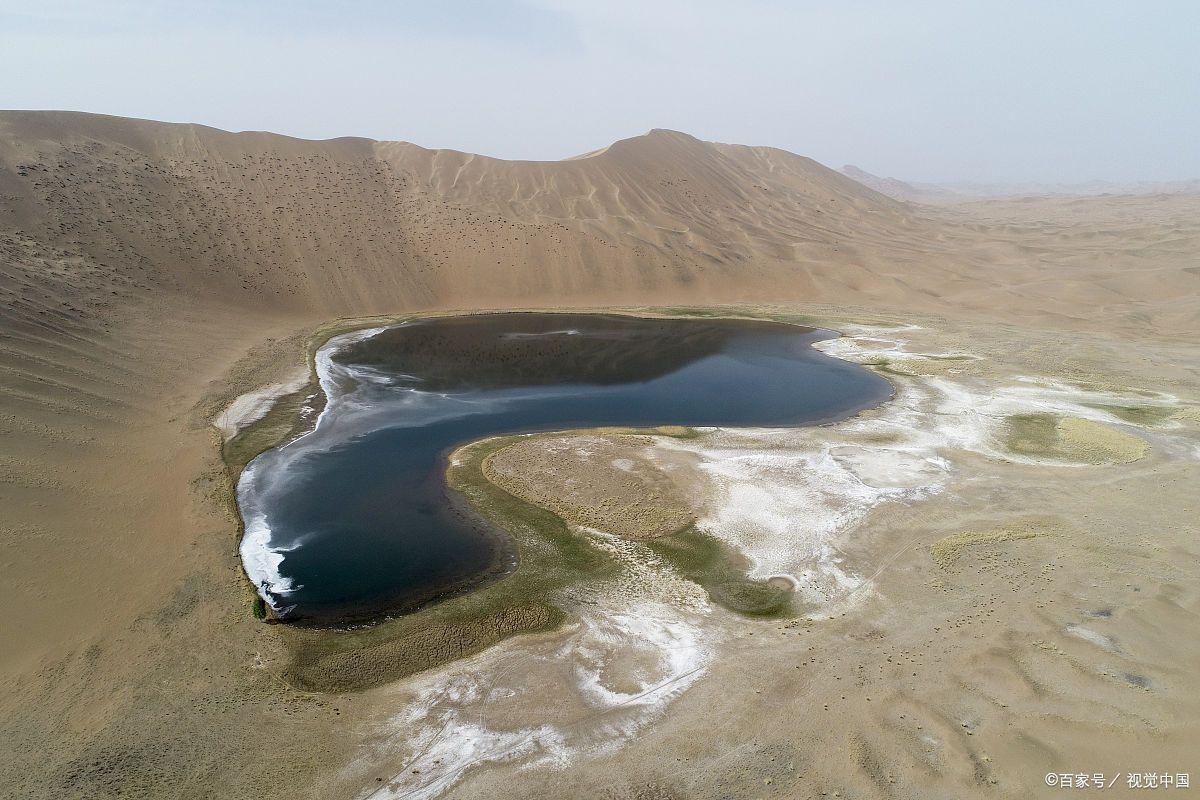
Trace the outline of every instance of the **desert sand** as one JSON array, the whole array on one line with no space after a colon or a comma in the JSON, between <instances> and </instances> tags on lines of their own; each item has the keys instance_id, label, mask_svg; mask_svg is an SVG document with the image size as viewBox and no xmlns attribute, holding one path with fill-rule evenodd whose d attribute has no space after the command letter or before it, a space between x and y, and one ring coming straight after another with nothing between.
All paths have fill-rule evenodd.
<instances>
[{"instance_id":1,"label":"desert sand","mask_svg":"<svg viewBox=\"0 0 1200 800\"><path fill-rule=\"evenodd\" d=\"M365 139L318 141L73 113L4 111L0 116L0 495L1 517L0 784L13 797L1023 797L1063 796L1043 783L1045 773L1187 772L1200 781L1197 486L1200 463L1200 196L1187 194L1005 199L926 207L892 200L806 158L771 148L716 144L658 129L568 162L515 162ZM416 313L563 307L786 316L843 331L828 352L873 366L897 385L895 401L841 425L795 431L703 431L695 438L613 435L603 445L653 476L663 497L687 498L687 514L743 552L760 575L791 575L804 615L751 622L712 604L694 583L665 572L623 532L590 529L626 566L610 583L575 593L563 626L507 640L445 666L346 692L305 690L289 670L301 633L257 620L238 558L239 523L221 443L232 427L268 407L263 388L298 385L323 330Z\"/></svg>"}]
</instances>

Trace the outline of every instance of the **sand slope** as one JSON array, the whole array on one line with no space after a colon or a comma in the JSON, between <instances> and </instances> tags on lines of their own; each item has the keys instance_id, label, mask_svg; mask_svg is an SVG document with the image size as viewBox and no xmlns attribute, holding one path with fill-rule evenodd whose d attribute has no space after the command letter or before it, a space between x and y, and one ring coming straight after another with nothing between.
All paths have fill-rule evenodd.
<instances>
[{"instance_id":1,"label":"sand slope","mask_svg":"<svg viewBox=\"0 0 1200 800\"><path fill-rule=\"evenodd\" d=\"M114 304L172 295L251 307L341 313L452 305L626 301L647 299L798 300L1002 314L1006 306L1063 315L1062 303L1108 303L1114 316L1178 330L1196 320L1195 299L1160 315L1150 304L1197 281L1189 256L1197 246L1197 198L1187 195L1161 198L1153 221L1141 217L1141 202L1127 198L1077 200L1121 219L1119 231L1086 223L1068 235L1039 219L1011 215L1022 201L999 202L1000 219L901 204L801 156L770 148L713 144L662 129L614 144L594 155L561 162L512 162L400 143L348 138L315 142L262 133L228 133L210 128L60 112L0 113L0 228L6 260L5 301L20 315L55 313L103 312ZM1049 211L1070 213L1071 200L1057 199ZM1071 266L1046 275L1048 262Z\"/></svg>"}]
</instances>

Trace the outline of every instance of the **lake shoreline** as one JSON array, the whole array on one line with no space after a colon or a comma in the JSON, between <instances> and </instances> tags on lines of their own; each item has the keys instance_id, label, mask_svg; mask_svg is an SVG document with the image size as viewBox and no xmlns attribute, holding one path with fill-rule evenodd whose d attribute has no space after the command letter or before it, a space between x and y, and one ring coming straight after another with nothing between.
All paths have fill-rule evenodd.
<instances>
[{"instance_id":1,"label":"lake shoreline","mask_svg":"<svg viewBox=\"0 0 1200 800\"><path fill-rule=\"evenodd\" d=\"M243 541L242 551L248 574L279 618L309 618L308 624L340 626L370 621L374 617L410 612L493 579L511 568L497 563L497 556L505 557L505 533L480 526L460 509L450 515L444 481L434 478L444 471L444 448L471 441L481 433L491 435L593 427L617 423L625 427L655 427L660 424L699 423L703 426L735 427L816 425L848 418L862 410L885 403L895 394L892 385L859 366L849 366L810 347L835 335L805 327L781 326L774 320L687 319L633 315L520 313L514 314L457 316L437 320L405 321L393 326L369 326L352 332L338 331L316 349L313 359L321 389L328 398L319 416L308 430L288 440L286 444L264 452L242 472L238 485L239 504L248 536ZM402 458L395 467L385 467L385 474L400 469L399 477L431 457L433 470L424 480L418 472L402 480L420 482L426 501L441 509L435 518L424 516L412 520L423 525L454 525L456 539L438 533L437 546L448 553L470 553L462 567L455 566L462 556L449 556L456 561L428 561L438 555L424 556L429 545L420 545L406 522L404 540L374 538L367 528L357 541L340 535L329 541L342 552L348 547L371 547L358 558L403 558L387 572L379 573L383 566L372 564L377 584L363 584L357 568L347 590L367 598L366 592L397 592L389 586L403 587L383 608L378 601L337 600L337 605L318 612L305 597L327 596L327 590L312 582L313 576L295 579L280 571L284 560L299 557L318 558L312 544L303 544L310 552L298 552L294 532L282 540L267 522L266 498L287 491L321 516L338 515L329 519L336 525L356 524L340 510L344 490L359 491L360 498L352 508L363 508L374 517L380 513L379 506L361 506L363 502L377 503L361 494L373 481L391 493L393 477L377 475L373 466L362 458L375 459L374 450L348 450L336 443L349 436L358 449L361 441L397 441L388 445L389 459ZM433 363L462 364L463 378L447 373L451 395L438 394L438 385L428 385L428 379L397 373L387 365L367 367L355 353L389 353L392 345L382 343L382 336L390 336L392 341L417 342L433 335L433 350L417 350L401 358L405 371L415 368L409 365L433 358ZM522 416L512 417L512 392L502 387L523 385L513 376L512 355L483 357L482 363L474 353L480 345L500 348L499 353L518 353L517 370L536 370L532 396L525 387L518 392L519 408L546 408L551 415L542 420L540 411L519 412ZM319 484L311 466L305 466L304 493L296 496L292 485L301 475L287 464L309 464L314 456L338 458L339 468L323 467ZM428 434L438 437L414 451L412 442L422 442L427 435L420 419L442 420L447 402L451 418L467 412L470 425L461 431L459 423L437 423ZM582 337L571 336L577 331L552 329L543 333L515 334L501 333L515 324L514 330L553 328L571 322L600 327ZM442 564L435 568L447 573L445 578L420 579L428 583L408 584L401 576L422 568L421 563ZM499 381L500 393L488 389L461 395L452 382L464 380L472 387L483 381ZM410 556L389 556L377 546L388 543L390 549L419 547L425 562L412 562ZM663 331L652 335L678 337L685 350L679 350L634 331ZM601 388L580 393L569 381L583 379L585 388L595 369ZM580 378L563 377L552 364L564 356ZM714 358L704 353L723 353L728 346L736 361L721 355L719 373L703 366ZM620 370L651 370L647 377L630 384ZM487 409L492 402L499 402L500 417L479 416L479 408ZM440 339L445 330L460 338L461 346ZM401 412L388 411L389 396L403 403ZM403 505L382 513L401 516L411 513ZM734 385L750 394L731 399L729 391ZM544 401L537 386L544 381L551 389ZM399 395L391 387L396 379L384 375L400 375ZM467 347L456 355L447 356L447 347ZM864 390L868 396L847 402L847 397ZM332 484L351 474L355 475L354 483ZM479 363L492 370L491 377L472 366ZM726 404L733 416L713 405L713 401ZM580 401L593 411L572 411ZM328 575L328 556L317 561ZM579 362L576 353L590 353L589 361ZM559 381L569 392L559 401ZM754 380L766 381L760 390L752 389ZM644 404L646 411L638 411L638 405L626 406L630 402ZM580 426L580 422L597 412L601 414ZM735 364L742 364L740 369L725 377ZM447 437L459 444L438 444ZM642 337L623 344L625 336ZM466 546L471 542L469 551L448 549ZM684 359L675 365L663 358ZM494 394L502 400L486 400ZM656 371L666 377L652 378ZM661 392L652 398L646 392ZM768 356L778 347L778 355ZM397 429L396 419L404 420ZM314 589L326 594L313 595Z\"/></svg>"}]
</instances>

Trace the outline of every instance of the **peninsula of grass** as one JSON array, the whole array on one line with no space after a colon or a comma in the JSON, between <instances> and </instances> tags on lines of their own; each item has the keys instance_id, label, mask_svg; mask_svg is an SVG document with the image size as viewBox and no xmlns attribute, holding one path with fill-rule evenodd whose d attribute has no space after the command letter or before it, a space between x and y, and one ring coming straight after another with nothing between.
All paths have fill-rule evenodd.
<instances>
[{"instance_id":1,"label":"peninsula of grass","mask_svg":"<svg viewBox=\"0 0 1200 800\"><path fill-rule=\"evenodd\" d=\"M598 583L617 576L622 567L612 555L594 545L588 538L572 530L556 515L515 497L486 480L482 463L493 453L511 444L515 437L498 437L469 444L453 452L446 480L488 523L510 535L517 559L513 572L464 594L443 598L411 614L387 619L372 626L343 630L288 626L283 630L293 656L284 676L298 687L313 691L339 692L363 690L475 654L511 636L550 631L558 627L570 617L561 602L566 588L585 583ZM748 617L780 617L792 614L792 593L763 581L748 579L738 556L717 539L692 529L645 543L682 576L700 584L716 604Z\"/></svg>"}]
</instances>

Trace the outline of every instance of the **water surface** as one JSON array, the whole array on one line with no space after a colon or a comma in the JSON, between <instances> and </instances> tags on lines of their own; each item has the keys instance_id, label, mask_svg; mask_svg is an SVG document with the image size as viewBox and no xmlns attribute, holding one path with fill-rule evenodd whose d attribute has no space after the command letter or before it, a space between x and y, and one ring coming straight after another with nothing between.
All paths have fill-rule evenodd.
<instances>
[{"instance_id":1,"label":"water surface","mask_svg":"<svg viewBox=\"0 0 1200 800\"><path fill-rule=\"evenodd\" d=\"M811 343L832 336L829 332L761 321L638 318L618 315L505 313L420 320L332 339L318 355L318 368L328 401L313 432L253 460L239 482L239 502L247 527L241 550L248 574L273 608L283 617L339 622L410 610L511 569L515 558L504 535L486 526L444 483L445 458L459 444L496 434L600 426L790 426L839 420L889 398L891 385L870 371L812 350Z\"/></svg>"}]
</instances>

